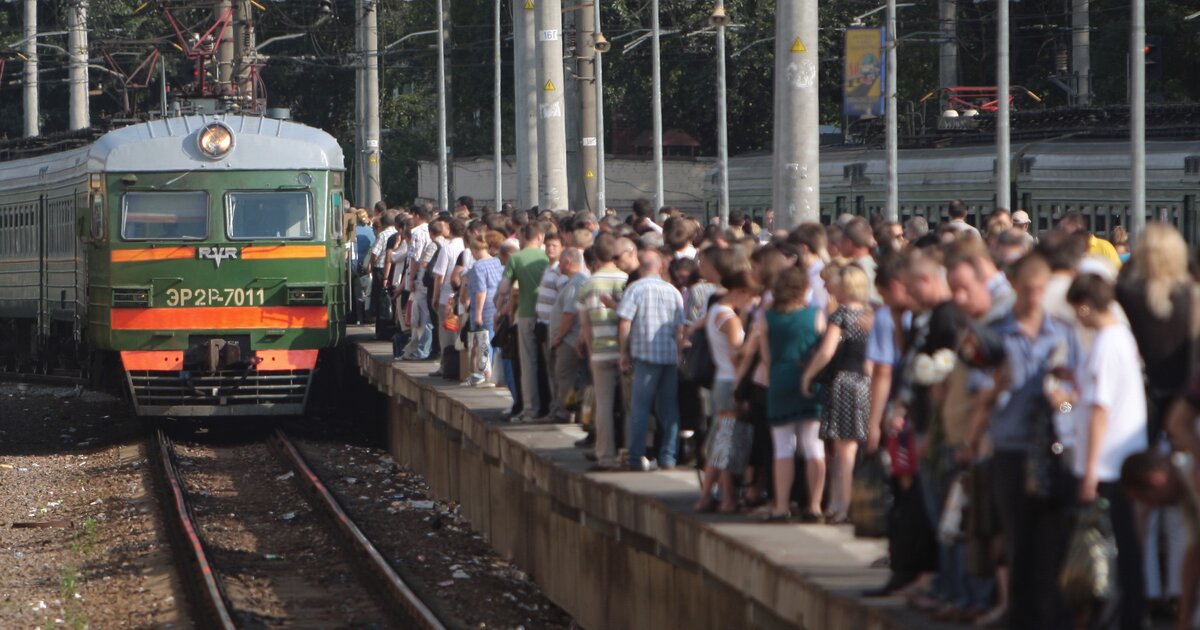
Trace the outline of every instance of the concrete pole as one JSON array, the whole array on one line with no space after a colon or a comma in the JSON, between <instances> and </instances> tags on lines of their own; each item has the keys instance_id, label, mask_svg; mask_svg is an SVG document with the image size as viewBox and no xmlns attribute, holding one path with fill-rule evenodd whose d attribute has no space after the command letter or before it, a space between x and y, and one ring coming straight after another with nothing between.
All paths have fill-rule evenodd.
<instances>
[{"instance_id":1,"label":"concrete pole","mask_svg":"<svg viewBox=\"0 0 1200 630\"><path fill-rule=\"evenodd\" d=\"M254 22L253 7L251 0L236 0L232 33L233 37L235 66L234 79L238 102L244 111L254 111L258 109L254 71L254 65L257 61L256 34ZM372 60L378 61L372 56Z\"/></svg>"},{"instance_id":2,"label":"concrete pole","mask_svg":"<svg viewBox=\"0 0 1200 630\"><path fill-rule=\"evenodd\" d=\"M899 216L898 161L897 76L898 72L897 59L896 0L887 0L886 19L886 45L885 111L886 185L885 216L888 221L897 221Z\"/></svg>"},{"instance_id":3,"label":"concrete pole","mask_svg":"<svg viewBox=\"0 0 1200 630\"><path fill-rule=\"evenodd\" d=\"M995 188L996 198L995 207L1011 209L1010 146L1010 115L1009 94L1010 90L1009 67L1009 0L998 0L997 21L997 100L998 106L995 129L996 157Z\"/></svg>"},{"instance_id":4,"label":"concrete pole","mask_svg":"<svg viewBox=\"0 0 1200 630\"><path fill-rule=\"evenodd\" d=\"M449 211L449 185L448 132L446 82L446 54L445 43L448 36L446 14L444 7L444 0L437 0L438 28L439 34L437 42L437 104L438 110L437 131L438 153L438 208L442 211Z\"/></svg>"},{"instance_id":5,"label":"concrete pole","mask_svg":"<svg viewBox=\"0 0 1200 630\"><path fill-rule=\"evenodd\" d=\"M354 168L354 198L357 206L367 208L367 203L365 163L363 157L365 153L365 63L364 50L365 46L364 21L360 16L355 25L355 78L356 82L355 95L355 152L353 160ZM357 10L353 15L358 16Z\"/></svg>"},{"instance_id":6,"label":"concrete pole","mask_svg":"<svg viewBox=\"0 0 1200 630\"><path fill-rule=\"evenodd\" d=\"M40 135L38 84L37 21L37 5L36 0L24 0L24 54L26 58L24 65L23 107L24 117L24 136L29 137L35 137Z\"/></svg>"},{"instance_id":7,"label":"concrete pole","mask_svg":"<svg viewBox=\"0 0 1200 630\"><path fill-rule=\"evenodd\" d=\"M725 29L726 19L721 19L716 25L716 44L717 66L716 74L717 92L716 97L718 169L719 207L720 224L722 229L728 228L729 218L728 161L725 47ZM723 14L724 8L724 0L716 0L716 6Z\"/></svg>"},{"instance_id":8,"label":"concrete pole","mask_svg":"<svg viewBox=\"0 0 1200 630\"><path fill-rule=\"evenodd\" d=\"M544 163L540 164L544 177L544 186L540 189L539 210L563 210L569 208L569 196L567 172L565 119L563 51L561 32L562 8L560 0L539 0L536 11L537 49L543 83L538 89L539 129L539 146L544 148Z\"/></svg>"},{"instance_id":9,"label":"concrete pole","mask_svg":"<svg viewBox=\"0 0 1200 630\"><path fill-rule=\"evenodd\" d=\"M1145 165L1145 13L1144 0L1132 0L1131 5L1131 22L1130 61L1131 65L1130 108L1131 197L1130 206L1130 222L1128 228L1132 240L1144 230L1146 218Z\"/></svg>"},{"instance_id":10,"label":"concrete pole","mask_svg":"<svg viewBox=\"0 0 1200 630\"><path fill-rule=\"evenodd\" d=\"M1075 96L1075 104L1083 107L1091 104L1090 68L1090 0L1072 0L1072 72L1074 80Z\"/></svg>"},{"instance_id":11,"label":"concrete pole","mask_svg":"<svg viewBox=\"0 0 1200 630\"><path fill-rule=\"evenodd\" d=\"M776 105L773 173L775 226L788 229L804 222L819 221L819 132L817 3L804 0L781 0L777 5L775 48L775 101ZM728 221L727 144L719 138L724 135L724 72L719 70L719 99L718 112L721 191L721 218L723 227ZM723 28L718 28L718 48L723 47Z\"/></svg>"},{"instance_id":12,"label":"concrete pole","mask_svg":"<svg viewBox=\"0 0 1200 630\"><path fill-rule=\"evenodd\" d=\"M582 182L583 207L596 211L593 205L596 196L597 168L597 123L596 112L597 92L595 88L595 62L597 58L594 43L594 34L597 30L592 8L585 5L579 12L576 20L577 30L576 73L580 78L576 83L578 88L580 149L579 170L576 174L577 181Z\"/></svg>"},{"instance_id":13,"label":"concrete pole","mask_svg":"<svg viewBox=\"0 0 1200 630\"><path fill-rule=\"evenodd\" d=\"M516 117L515 131L517 159L517 207L526 210L538 203L539 192L538 131L538 91L542 86L537 85L536 26L534 0L513 0L514 40L514 106Z\"/></svg>"},{"instance_id":14,"label":"concrete pole","mask_svg":"<svg viewBox=\"0 0 1200 630\"><path fill-rule=\"evenodd\" d=\"M216 74L217 84L215 92L219 96L225 96L231 93L231 89L234 72L235 36L232 30L224 30L224 34L217 47L216 56L217 73ZM222 0L214 7L213 16L215 20L220 20L232 13L232 0Z\"/></svg>"},{"instance_id":15,"label":"concrete pole","mask_svg":"<svg viewBox=\"0 0 1200 630\"><path fill-rule=\"evenodd\" d=\"M367 6L363 21L364 27L364 63L365 67L364 88L364 146L365 200L368 207L382 199L379 157L380 157L380 107L378 58L378 3L372 2ZM253 89L246 94L253 95Z\"/></svg>"},{"instance_id":16,"label":"concrete pole","mask_svg":"<svg viewBox=\"0 0 1200 630\"><path fill-rule=\"evenodd\" d=\"M602 51L594 47L593 65L595 91L596 161L596 201L593 210L598 220L603 218L607 208L606 202L605 143L603 72ZM593 45L595 41L595 35L602 33L600 14L599 0L592 0L594 26Z\"/></svg>"},{"instance_id":17,"label":"concrete pole","mask_svg":"<svg viewBox=\"0 0 1200 630\"><path fill-rule=\"evenodd\" d=\"M939 47L939 87L943 89L939 97L940 109L939 114L946 109L948 99L945 89L958 85L958 63L957 18L957 0L939 0L939 29L941 40Z\"/></svg>"},{"instance_id":18,"label":"concrete pole","mask_svg":"<svg viewBox=\"0 0 1200 630\"><path fill-rule=\"evenodd\" d=\"M494 169L493 186L493 207L497 212L503 204L503 192L502 111L502 39L501 22L502 0L495 0L494 8L493 41L493 162Z\"/></svg>"},{"instance_id":19,"label":"concrete pole","mask_svg":"<svg viewBox=\"0 0 1200 630\"><path fill-rule=\"evenodd\" d=\"M67 6L69 38L68 46L69 64L69 129L74 130L90 128L90 113L88 87L88 62L89 50L87 28L87 0L76 0Z\"/></svg>"},{"instance_id":20,"label":"concrete pole","mask_svg":"<svg viewBox=\"0 0 1200 630\"><path fill-rule=\"evenodd\" d=\"M652 150L655 178L655 213L666 205L664 188L663 159L662 88L661 77L659 0L651 0L652 23L651 28L652 82Z\"/></svg>"}]
</instances>

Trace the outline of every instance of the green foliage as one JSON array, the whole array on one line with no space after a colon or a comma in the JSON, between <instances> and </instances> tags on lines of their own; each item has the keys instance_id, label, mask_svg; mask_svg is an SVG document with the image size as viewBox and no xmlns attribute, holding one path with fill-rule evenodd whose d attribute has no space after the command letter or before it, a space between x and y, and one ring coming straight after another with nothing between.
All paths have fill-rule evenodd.
<instances>
[{"instance_id":1,"label":"green foliage","mask_svg":"<svg viewBox=\"0 0 1200 630\"><path fill-rule=\"evenodd\" d=\"M290 107L296 120L331 131L351 156L354 150L354 32L362 1L336 0L334 17L317 25L318 0L267 2L255 14L258 42L298 32L304 36L273 43L262 51L270 57L262 72L271 105ZM394 203L408 201L416 192L416 161L435 157L436 106L434 37L427 35L409 39L380 56L385 198ZM715 36L707 31L711 1L661 0L661 27L670 33L662 38L663 126L684 130L701 142L703 154L715 153ZM730 151L734 153L768 149L771 143L776 0L728 0L727 78ZM451 12L449 128L453 156L492 153L492 0L446 0ZM602 0L602 29L615 46L604 58L608 147L614 149L613 135L629 139L650 127L650 42L622 51L651 24L647 0ZM122 70L129 72L153 49L161 50L167 58L171 90L185 90L195 68L172 45L176 35L153 3L139 12L140 0L91 0L92 60L104 66L102 52L110 52ZM1050 106L1067 104L1068 96L1055 82L1059 52L1070 47L1069 5L1061 0L1030 0L1012 4L1012 82L1035 91ZM899 10L899 96L902 134L918 127L921 114L937 114L919 101L938 87L937 2L932 0ZM1194 10L1191 0L1147 2L1147 33L1159 37L1165 61L1162 81L1150 81L1150 91L1173 103L1200 99L1200 82L1191 80L1190 69L1197 66L1197 27L1181 18ZM1125 102L1129 0L1093 0L1091 23L1093 82L1097 104ZM878 7L883 0L827 0L820 3L820 121L842 126L841 106L843 32L854 16ZM994 85L995 2L958 2L959 85ZM405 35L437 28L434 0L380 0L379 39L381 48ZM94 118L118 117L127 97L135 112L158 106L157 84L126 92L111 74L94 69L91 83L104 92L91 98ZM64 129L66 120L65 57L47 48L42 56L42 110L44 132ZM0 45L0 52L8 61L0 91L0 136L19 136L21 126L20 61ZM502 47L504 153L514 152L512 42L506 39ZM211 22L211 9L178 0L170 2L181 23L203 33ZM0 4L0 44L20 40L20 2ZM39 2L42 31L63 30L66 0ZM501 23L506 38L512 33L511 14L521 6L505 1ZM868 25L881 25L882 11L866 19Z\"/></svg>"}]
</instances>

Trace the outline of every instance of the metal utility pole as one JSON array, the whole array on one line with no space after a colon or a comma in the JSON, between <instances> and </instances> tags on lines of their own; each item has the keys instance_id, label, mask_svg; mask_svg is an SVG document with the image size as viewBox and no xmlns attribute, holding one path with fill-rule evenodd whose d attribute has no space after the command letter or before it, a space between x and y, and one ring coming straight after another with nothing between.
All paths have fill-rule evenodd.
<instances>
[{"instance_id":1,"label":"metal utility pole","mask_svg":"<svg viewBox=\"0 0 1200 630\"><path fill-rule=\"evenodd\" d=\"M1144 0L1132 0L1131 5L1131 26L1130 55L1131 72L1130 91L1130 130L1131 182L1130 218L1129 229L1131 240L1140 234L1145 227L1146 216L1145 169L1145 11Z\"/></svg>"},{"instance_id":2,"label":"metal utility pole","mask_svg":"<svg viewBox=\"0 0 1200 630\"><path fill-rule=\"evenodd\" d=\"M37 28L37 5L36 0L24 0L24 54L26 58L24 65L24 88L23 93L24 133L25 137L34 137L40 135L39 118L38 79Z\"/></svg>"},{"instance_id":3,"label":"metal utility pole","mask_svg":"<svg viewBox=\"0 0 1200 630\"><path fill-rule=\"evenodd\" d=\"M69 94L69 129L74 130L90 128L90 113L88 87L88 62L89 50L87 28L87 0L76 0L67 6L69 39L68 44L70 93Z\"/></svg>"},{"instance_id":4,"label":"metal utility pole","mask_svg":"<svg viewBox=\"0 0 1200 630\"><path fill-rule=\"evenodd\" d=\"M710 19L711 24L716 27L717 83L717 133L719 204L720 225L722 229L728 228L729 216L728 165L726 84L725 49L725 27L728 21L724 6L724 0L716 0L716 5Z\"/></svg>"},{"instance_id":5,"label":"metal utility pole","mask_svg":"<svg viewBox=\"0 0 1200 630\"><path fill-rule=\"evenodd\" d=\"M1090 72L1090 0L1072 0L1072 72L1074 80L1075 104L1081 106L1090 105L1091 99Z\"/></svg>"},{"instance_id":6,"label":"metal utility pole","mask_svg":"<svg viewBox=\"0 0 1200 630\"><path fill-rule=\"evenodd\" d=\"M236 38L233 34L222 29L223 35L217 47L216 55L217 79L216 94L220 96L230 95L234 72L234 42ZM233 6L232 0L220 0L213 10L213 19L219 21L231 14Z\"/></svg>"},{"instance_id":7,"label":"metal utility pole","mask_svg":"<svg viewBox=\"0 0 1200 630\"><path fill-rule=\"evenodd\" d=\"M663 160L662 95L660 49L659 0L651 0L652 25L651 40L652 72L652 118L653 122L652 131L652 146L655 177L655 213L666 205L664 187Z\"/></svg>"},{"instance_id":8,"label":"metal utility pole","mask_svg":"<svg viewBox=\"0 0 1200 630\"><path fill-rule=\"evenodd\" d=\"M517 206L522 209L529 209L538 202L539 189L538 134L538 103L537 92L542 86L537 85L536 31L535 8L534 0L512 0L514 28L514 96L517 175Z\"/></svg>"},{"instance_id":9,"label":"metal utility pole","mask_svg":"<svg viewBox=\"0 0 1200 630\"><path fill-rule=\"evenodd\" d=\"M896 0L887 0L886 19L886 45L885 112L886 184L885 217L890 221L898 221L898 146L897 93L897 48L896 23Z\"/></svg>"},{"instance_id":10,"label":"metal utility pole","mask_svg":"<svg viewBox=\"0 0 1200 630\"><path fill-rule=\"evenodd\" d=\"M448 36L446 14L444 6L444 0L437 0L436 9L438 16L437 67L437 95L438 113L437 130L438 152L438 208L442 211L449 211L449 179L448 140L446 65L446 51L445 44Z\"/></svg>"},{"instance_id":11,"label":"metal utility pole","mask_svg":"<svg viewBox=\"0 0 1200 630\"><path fill-rule=\"evenodd\" d=\"M597 161L597 128L596 111L597 92L595 88L595 70L597 55L594 44L594 35L597 30L592 8L585 5L580 9L576 19L577 29L576 67L579 109L579 170L576 174L577 181L582 182L583 207L592 206L596 197Z\"/></svg>"},{"instance_id":12,"label":"metal utility pole","mask_svg":"<svg viewBox=\"0 0 1200 630\"><path fill-rule=\"evenodd\" d=\"M502 168L503 164L502 139L502 57L501 49L502 41L501 21L502 0L495 0L493 32L494 39L493 46L493 154L494 177L493 184L494 210L499 211L503 203L502 188Z\"/></svg>"},{"instance_id":13,"label":"metal utility pole","mask_svg":"<svg viewBox=\"0 0 1200 630\"><path fill-rule=\"evenodd\" d=\"M943 90L940 96L941 110L945 111L947 100L945 89L958 85L958 69L957 14L957 0L939 0L939 28L941 41L939 45L939 87Z\"/></svg>"},{"instance_id":14,"label":"metal utility pole","mask_svg":"<svg viewBox=\"0 0 1200 630\"><path fill-rule=\"evenodd\" d=\"M557 0L540 0L536 8L537 49L543 84L538 89L539 129L538 139L544 162L539 163L544 179L539 198L539 210L561 210L569 208L569 196L567 172L565 118L563 52L561 33L562 16L561 3Z\"/></svg>"},{"instance_id":15,"label":"metal utility pole","mask_svg":"<svg viewBox=\"0 0 1200 630\"><path fill-rule=\"evenodd\" d=\"M817 3L800 0L780 0L777 5L775 48L775 131L773 183L774 187L773 204L777 227L789 229L801 223L819 220L819 107L818 94ZM728 196L727 155L724 141L719 141L721 180L721 220L724 227L728 219ZM718 123L724 136L724 78L721 70L719 76L719 106ZM718 25L718 47L723 47L723 25Z\"/></svg>"},{"instance_id":16,"label":"metal utility pole","mask_svg":"<svg viewBox=\"0 0 1200 630\"><path fill-rule=\"evenodd\" d=\"M997 108L995 131L996 155L995 182L996 208L1011 209L1010 146L1010 108L1009 97L1010 89L1009 66L1009 0L998 0L997 19L997 43L996 47L997 63Z\"/></svg>"}]
</instances>

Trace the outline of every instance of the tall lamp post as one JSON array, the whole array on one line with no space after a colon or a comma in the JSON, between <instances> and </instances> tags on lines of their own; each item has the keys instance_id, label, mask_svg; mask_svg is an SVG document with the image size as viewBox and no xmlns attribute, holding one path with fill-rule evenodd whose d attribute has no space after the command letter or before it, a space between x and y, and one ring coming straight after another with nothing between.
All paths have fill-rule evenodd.
<instances>
[{"instance_id":1,"label":"tall lamp post","mask_svg":"<svg viewBox=\"0 0 1200 630\"><path fill-rule=\"evenodd\" d=\"M652 109L653 139L652 146L655 175L655 213L666 205L663 166L662 90L661 79L660 44L659 4L658 0L651 0L652 24Z\"/></svg>"},{"instance_id":2,"label":"tall lamp post","mask_svg":"<svg viewBox=\"0 0 1200 630\"><path fill-rule=\"evenodd\" d=\"M1129 233L1131 237L1136 237L1144 230L1146 217L1145 176L1145 11L1144 0L1132 0L1131 5L1131 31L1130 50L1131 70L1130 93L1130 117L1131 189Z\"/></svg>"}]
</instances>

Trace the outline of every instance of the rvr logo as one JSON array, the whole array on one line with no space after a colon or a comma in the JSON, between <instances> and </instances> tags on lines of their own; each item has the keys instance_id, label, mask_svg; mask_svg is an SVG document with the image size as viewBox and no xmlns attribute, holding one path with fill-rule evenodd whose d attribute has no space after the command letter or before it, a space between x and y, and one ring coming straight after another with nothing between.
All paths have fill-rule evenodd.
<instances>
[{"instance_id":1,"label":"rvr logo","mask_svg":"<svg viewBox=\"0 0 1200 630\"><path fill-rule=\"evenodd\" d=\"M223 260L230 259L239 259L239 250L235 247L199 247L197 251L197 259L208 259L213 261L218 269Z\"/></svg>"}]
</instances>

